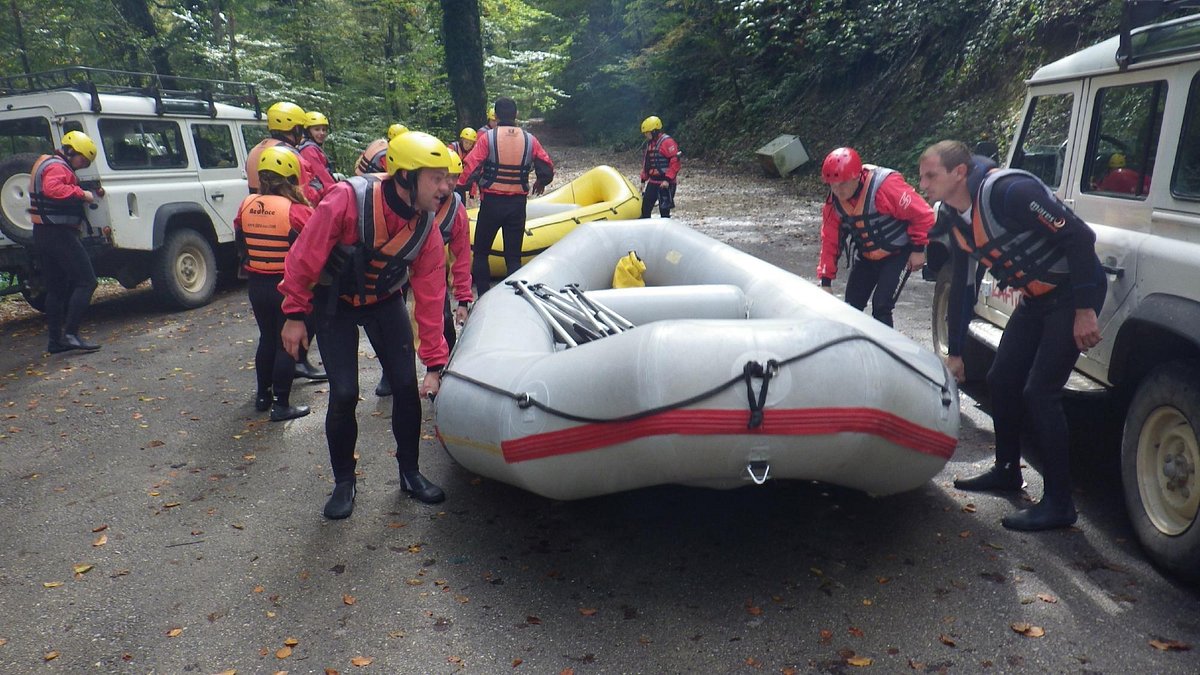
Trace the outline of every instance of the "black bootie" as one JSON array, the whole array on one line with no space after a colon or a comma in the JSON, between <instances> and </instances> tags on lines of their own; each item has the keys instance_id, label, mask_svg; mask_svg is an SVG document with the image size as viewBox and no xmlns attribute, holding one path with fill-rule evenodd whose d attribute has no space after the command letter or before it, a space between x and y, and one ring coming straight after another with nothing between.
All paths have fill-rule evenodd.
<instances>
[{"instance_id":1,"label":"black bootie","mask_svg":"<svg viewBox=\"0 0 1200 675\"><path fill-rule=\"evenodd\" d=\"M970 478L954 480L954 488L966 491L982 491L1015 492L1022 490L1025 484L1021 475L1019 463L1007 462L1005 463L997 463L987 471L977 476Z\"/></svg>"},{"instance_id":2,"label":"black bootie","mask_svg":"<svg viewBox=\"0 0 1200 675\"><path fill-rule=\"evenodd\" d=\"M1054 499L1044 498L1038 503L1029 508L1002 518L1002 525L1010 530L1029 531L1039 531L1069 527L1077 521L1077 513L1071 498L1068 496L1064 498Z\"/></svg>"},{"instance_id":3,"label":"black bootie","mask_svg":"<svg viewBox=\"0 0 1200 675\"><path fill-rule=\"evenodd\" d=\"M311 412L309 406L302 405L298 406L287 405L276 402L271 406L270 419L273 422L284 421L294 419L308 415Z\"/></svg>"},{"instance_id":4,"label":"black bootie","mask_svg":"<svg viewBox=\"0 0 1200 675\"><path fill-rule=\"evenodd\" d=\"M387 377L383 376L375 389L375 395L378 397L387 397L392 395L393 393L390 383Z\"/></svg>"},{"instance_id":5,"label":"black bootie","mask_svg":"<svg viewBox=\"0 0 1200 675\"><path fill-rule=\"evenodd\" d=\"M313 381L324 381L329 379L326 371L320 370L315 366L305 360L296 362L294 370L294 376L306 378Z\"/></svg>"},{"instance_id":6,"label":"black bootie","mask_svg":"<svg viewBox=\"0 0 1200 675\"><path fill-rule=\"evenodd\" d=\"M401 487L402 491L422 502L429 504L440 503L446 498L442 489L428 480L417 470L400 472Z\"/></svg>"},{"instance_id":7,"label":"black bootie","mask_svg":"<svg viewBox=\"0 0 1200 675\"><path fill-rule=\"evenodd\" d=\"M354 480L336 483L332 493L325 505L322 514L328 519L334 520L347 518L352 514L356 492L356 485Z\"/></svg>"}]
</instances>

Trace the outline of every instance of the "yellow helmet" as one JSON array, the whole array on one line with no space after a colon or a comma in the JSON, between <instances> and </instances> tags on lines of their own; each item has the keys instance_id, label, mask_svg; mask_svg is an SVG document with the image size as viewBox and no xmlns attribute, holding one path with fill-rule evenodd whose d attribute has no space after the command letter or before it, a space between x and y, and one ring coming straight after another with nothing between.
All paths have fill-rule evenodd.
<instances>
[{"instance_id":1,"label":"yellow helmet","mask_svg":"<svg viewBox=\"0 0 1200 675\"><path fill-rule=\"evenodd\" d=\"M389 140L394 138L409 131L409 129L403 124L396 123L389 126L387 132L387 136Z\"/></svg>"},{"instance_id":2,"label":"yellow helmet","mask_svg":"<svg viewBox=\"0 0 1200 675\"><path fill-rule=\"evenodd\" d=\"M305 127L306 123L305 111L296 104L288 102L277 102L268 108L267 112L268 122L268 130L273 131L290 131L297 126Z\"/></svg>"},{"instance_id":3,"label":"yellow helmet","mask_svg":"<svg viewBox=\"0 0 1200 675\"><path fill-rule=\"evenodd\" d=\"M641 122L641 133L645 133L656 130L661 130L663 126L660 118L656 116L650 116Z\"/></svg>"},{"instance_id":4,"label":"yellow helmet","mask_svg":"<svg viewBox=\"0 0 1200 675\"><path fill-rule=\"evenodd\" d=\"M449 150L440 140L424 132L410 131L395 137L389 141L386 159L386 171L389 176L394 175L401 170L411 171L424 168L450 168Z\"/></svg>"},{"instance_id":5,"label":"yellow helmet","mask_svg":"<svg viewBox=\"0 0 1200 675\"><path fill-rule=\"evenodd\" d=\"M305 123L304 125L306 128L316 126L329 126L329 120L322 112L310 111L305 114Z\"/></svg>"},{"instance_id":6,"label":"yellow helmet","mask_svg":"<svg viewBox=\"0 0 1200 675\"><path fill-rule=\"evenodd\" d=\"M278 146L269 146L260 153L256 171L269 171L280 175L285 178L295 178L298 182L300 174L300 165L297 155L293 152Z\"/></svg>"},{"instance_id":7,"label":"yellow helmet","mask_svg":"<svg viewBox=\"0 0 1200 675\"><path fill-rule=\"evenodd\" d=\"M1124 154L1118 152L1111 155L1108 162L1108 168L1112 170L1126 167L1126 158Z\"/></svg>"},{"instance_id":8,"label":"yellow helmet","mask_svg":"<svg viewBox=\"0 0 1200 675\"><path fill-rule=\"evenodd\" d=\"M449 155L449 175L459 175L464 171L464 166L461 158L458 153L453 150L454 149L447 148Z\"/></svg>"},{"instance_id":9,"label":"yellow helmet","mask_svg":"<svg viewBox=\"0 0 1200 675\"><path fill-rule=\"evenodd\" d=\"M465 127L460 131L459 138L463 140L468 140L473 142L477 140L477 131L469 127Z\"/></svg>"},{"instance_id":10,"label":"yellow helmet","mask_svg":"<svg viewBox=\"0 0 1200 675\"><path fill-rule=\"evenodd\" d=\"M498 120L496 114L494 107L488 109L487 115L487 119L489 122Z\"/></svg>"},{"instance_id":11,"label":"yellow helmet","mask_svg":"<svg viewBox=\"0 0 1200 675\"><path fill-rule=\"evenodd\" d=\"M97 147L94 141L88 136L82 132L78 131L71 131L64 135L62 139L62 147L69 148L88 159L89 162L94 161L97 155Z\"/></svg>"}]
</instances>

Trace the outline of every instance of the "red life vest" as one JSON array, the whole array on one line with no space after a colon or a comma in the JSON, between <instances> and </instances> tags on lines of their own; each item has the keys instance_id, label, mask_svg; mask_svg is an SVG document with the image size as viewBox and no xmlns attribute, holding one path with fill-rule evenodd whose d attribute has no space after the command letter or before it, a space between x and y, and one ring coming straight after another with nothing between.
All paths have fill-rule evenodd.
<instances>
[{"instance_id":1,"label":"red life vest","mask_svg":"<svg viewBox=\"0 0 1200 675\"><path fill-rule=\"evenodd\" d=\"M841 219L841 231L849 236L851 245L857 248L862 257L869 260L881 260L900 250L910 242L907 232L908 223L889 214L880 213L876 207L876 197L879 187L887 177L895 172L890 169L879 167L868 167L868 174L863 183L864 192L856 204L848 208L833 194L831 202Z\"/></svg>"},{"instance_id":2,"label":"red life vest","mask_svg":"<svg viewBox=\"0 0 1200 675\"><path fill-rule=\"evenodd\" d=\"M279 146L292 153L301 169L301 179L308 178L304 174L302 161L300 153L294 146L275 138L267 138L251 149L247 157L247 181L250 194L257 194L260 186L257 166L262 152L269 147ZM320 189L320 182L310 178L310 183L319 193Z\"/></svg>"},{"instance_id":3,"label":"red life vest","mask_svg":"<svg viewBox=\"0 0 1200 675\"><path fill-rule=\"evenodd\" d=\"M283 274L285 258L296 235L291 226L289 216L292 202L285 197L274 195L259 196L251 194L243 203L239 212L240 221L246 246L247 260L247 267L254 271L266 274Z\"/></svg>"},{"instance_id":4,"label":"red life vest","mask_svg":"<svg viewBox=\"0 0 1200 675\"><path fill-rule=\"evenodd\" d=\"M1030 173L1015 169L995 170L989 172L980 185L974 202L970 236L963 232L965 224L955 226L953 232L958 245L987 268L992 275L997 278L1001 287L1011 287L1030 297L1040 296L1056 288L1055 278L1065 278L1069 273L1069 265L1064 253L1050 238L1047 232L1039 229L1013 232L1006 228L1002 220L991 208L991 192L996 182L1003 177L1018 175L1036 178ZM1056 198L1047 188L1049 196Z\"/></svg>"},{"instance_id":5,"label":"red life vest","mask_svg":"<svg viewBox=\"0 0 1200 675\"><path fill-rule=\"evenodd\" d=\"M355 165L355 175L360 176L375 173L384 173L386 169L386 155L388 147L388 139L380 138L370 143L360 156Z\"/></svg>"},{"instance_id":6,"label":"red life vest","mask_svg":"<svg viewBox=\"0 0 1200 675\"><path fill-rule=\"evenodd\" d=\"M329 282L334 284L338 295L345 301L355 306L369 305L388 297L401 288L407 280L410 266L416 260L425 240L433 230L433 213L419 211L395 236L389 236L385 220L386 205L382 188L386 175L375 173L352 178L348 181L353 189L357 211L358 242L350 246L340 245L333 250L326 268Z\"/></svg>"},{"instance_id":7,"label":"red life vest","mask_svg":"<svg viewBox=\"0 0 1200 675\"><path fill-rule=\"evenodd\" d=\"M528 176L533 167L533 137L522 129L514 126L503 126L487 131L488 155L483 164L479 185L495 193L519 195L528 194L529 189Z\"/></svg>"},{"instance_id":8,"label":"red life vest","mask_svg":"<svg viewBox=\"0 0 1200 675\"><path fill-rule=\"evenodd\" d=\"M63 199L55 199L44 195L44 179L46 170L53 165L60 164L68 168L74 175L74 169L62 155L57 153L39 156L32 169L29 191L30 195L30 212L33 225L55 225L81 229L84 221L84 203L77 198Z\"/></svg>"}]
</instances>

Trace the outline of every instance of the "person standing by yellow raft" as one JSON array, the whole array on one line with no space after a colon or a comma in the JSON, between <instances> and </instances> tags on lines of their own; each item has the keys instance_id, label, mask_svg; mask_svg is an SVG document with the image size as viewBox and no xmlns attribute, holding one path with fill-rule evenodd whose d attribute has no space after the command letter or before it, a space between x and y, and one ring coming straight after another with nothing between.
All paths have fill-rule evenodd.
<instances>
[{"instance_id":1,"label":"person standing by yellow raft","mask_svg":"<svg viewBox=\"0 0 1200 675\"><path fill-rule=\"evenodd\" d=\"M662 131L663 125L661 119L656 116L649 116L641 124L640 129L647 141L645 146L643 165L640 178L643 185L642 208L641 218L649 219L654 206L658 202L661 217L668 218L673 207L678 175L681 168L679 157L681 153L675 140Z\"/></svg>"},{"instance_id":2,"label":"person standing by yellow raft","mask_svg":"<svg viewBox=\"0 0 1200 675\"><path fill-rule=\"evenodd\" d=\"M246 196L234 221L237 245L247 271L249 300L260 332L255 359L257 386L255 407L260 413L270 408L270 421L285 421L310 414L309 406L291 406L290 395L295 374L295 360L285 351L280 337L284 322L282 306L283 296L277 287L283 278L285 258L292 244L311 216L312 209L299 187L300 163L296 155L280 147L267 147L259 156L257 170L260 194Z\"/></svg>"}]
</instances>

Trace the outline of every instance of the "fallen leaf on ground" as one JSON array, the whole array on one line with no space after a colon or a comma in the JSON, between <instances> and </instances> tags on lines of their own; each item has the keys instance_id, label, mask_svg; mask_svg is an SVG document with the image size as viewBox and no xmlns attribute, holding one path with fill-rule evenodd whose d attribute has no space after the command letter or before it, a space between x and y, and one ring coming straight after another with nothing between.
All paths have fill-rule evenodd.
<instances>
[{"instance_id":1,"label":"fallen leaf on ground","mask_svg":"<svg viewBox=\"0 0 1200 675\"><path fill-rule=\"evenodd\" d=\"M96 539L92 544L93 547L100 547L106 545L108 540L106 534L101 534L101 536Z\"/></svg>"},{"instance_id":2,"label":"fallen leaf on ground","mask_svg":"<svg viewBox=\"0 0 1200 675\"><path fill-rule=\"evenodd\" d=\"M952 647L956 647L956 641L950 636L942 633L939 637L939 641L948 646Z\"/></svg>"},{"instance_id":3,"label":"fallen leaf on ground","mask_svg":"<svg viewBox=\"0 0 1200 675\"><path fill-rule=\"evenodd\" d=\"M513 668L517 667L523 663L523 660L519 658L515 658L514 660L513 658L512 664L511 664Z\"/></svg>"},{"instance_id":4,"label":"fallen leaf on ground","mask_svg":"<svg viewBox=\"0 0 1200 675\"><path fill-rule=\"evenodd\" d=\"M593 616L599 611L595 608L580 608L579 613L584 616Z\"/></svg>"},{"instance_id":5,"label":"fallen leaf on ground","mask_svg":"<svg viewBox=\"0 0 1200 675\"><path fill-rule=\"evenodd\" d=\"M92 530L93 533L98 533L103 531L107 529L109 525L105 524L101 524L101 525L94 527Z\"/></svg>"},{"instance_id":6,"label":"fallen leaf on ground","mask_svg":"<svg viewBox=\"0 0 1200 675\"><path fill-rule=\"evenodd\" d=\"M1045 633L1043 628L1024 622L1012 623L1010 627L1014 631L1027 637L1036 638L1044 637Z\"/></svg>"},{"instance_id":7,"label":"fallen leaf on ground","mask_svg":"<svg viewBox=\"0 0 1200 675\"><path fill-rule=\"evenodd\" d=\"M1158 638L1149 640L1149 644L1156 649L1163 651L1188 651L1192 648L1189 644L1174 640L1162 640Z\"/></svg>"},{"instance_id":8,"label":"fallen leaf on ground","mask_svg":"<svg viewBox=\"0 0 1200 675\"><path fill-rule=\"evenodd\" d=\"M1043 593L1039 593L1037 597L1044 602L1052 604L1057 603L1057 598L1051 595Z\"/></svg>"},{"instance_id":9,"label":"fallen leaf on ground","mask_svg":"<svg viewBox=\"0 0 1200 675\"><path fill-rule=\"evenodd\" d=\"M352 658L351 661L352 665L359 667L364 667L374 662L374 658L370 657L357 656Z\"/></svg>"},{"instance_id":10,"label":"fallen leaf on ground","mask_svg":"<svg viewBox=\"0 0 1200 675\"><path fill-rule=\"evenodd\" d=\"M78 564L73 566L74 573L77 575L85 574L95 568L93 564Z\"/></svg>"},{"instance_id":11,"label":"fallen leaf on ground","mask_svg":"<svg viewBox=\"0 0 1200 675\"><path fill-rule=\"evenodd\" d=\"M182 633L184 629L176 627L168 631L166 635L171 638L179 637Z\"/></svg>"},{"instance_id":12,"label":"fallen leaf on ground","mask_svg":"<svg viewBox=\"0 0 1200 675\"><path fill-rule=\"evenodd\" d=\"M278 659L285 659L291 656L293 650L288 646L277 649L274 656Z\"/></svg>"},{"instance_id":13,"label":"fallen leaf on ground","mask_svg":"<svg viewBox=\"0 0 1200 675\"><path fill-rule=\"evenodd\" d=\"M860 629L856 627L852 626L848 628L849 634L855 637L859 638L864 637L864 632Z\"/></svg>"},{"instance_id":14,"label":"fallen leaf on ground","mask_svg":"<svg viewBox=\"0 0 1200 675\"><path fill-rule=\"evenodd\" d=\"M862 656L853 656L846 660L847 664L856 667L867 667L873 665L873 659Z\"/></svg>"},{"instance_id":15,"label":"fallen leaf on ground","mask_svg":"<svg viewBox=\"0 0 1200 675\"><path fill-rule=\"evenodd\" d=\"M298 645L299 640L293 637L287 637L284 641L285 645L290 647Z\"/></svg>"},{"instance_id":16,"label":"fallen leaf on ground","mask_svg":"<svg viewBox=\"0 0 1200 675\"><path fill-rule=\"evenodd\" d=\"M57 651L53 651L46 653L43 657L44 661L50 661L55 659L59 657L60 653Z\"/></svg>"},{"instance_id":17,"label":"fallen leaf on ground","mask_svg":"<svg viewBox=\"0 0 1200 675\"><path fill-rule=\"evenodd\" d=\"M353 605L356 603L356 599L354 596L346 594L348 595L343 595L343 603L346 605Z\"/></svg>"},{"instance_id":18,"label":"fallen leaf on ground","mask_svg":"<svg viewBox=\"0 0 1200 675\"><path fill-rule=\"evenodd\" d=\"M43 586L46 588L56 588L62 586L64 582L58 581L54 581L50 582L43 582Z\"/></svg>"}]
</instances>

